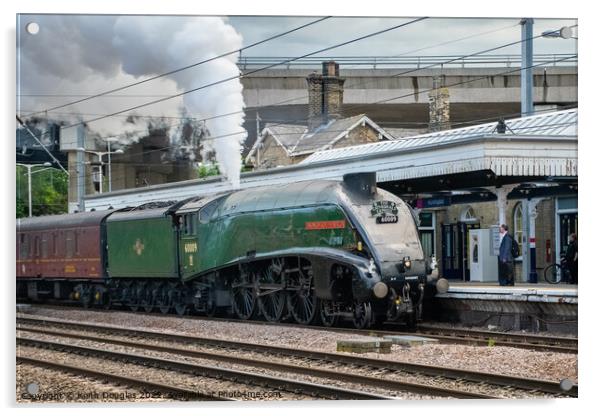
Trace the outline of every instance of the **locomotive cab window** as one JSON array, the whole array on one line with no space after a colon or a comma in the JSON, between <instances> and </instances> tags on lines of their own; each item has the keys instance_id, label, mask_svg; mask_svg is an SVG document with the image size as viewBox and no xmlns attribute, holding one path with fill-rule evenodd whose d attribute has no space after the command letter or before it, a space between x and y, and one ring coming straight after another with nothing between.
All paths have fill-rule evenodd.
<instances>
[{"instance_id":1,"label":"locomotive cab window","mask_svg":"<svg viewBox=\"0 0 602 416\"><path fill-rule=\"evenodd\" d=\"M220 203L222 198L217 198L206 205L200 210L198 215L200 223L205 224L209 222L218 207Z\"/></svg>"},{"instance_id":2,"label":"locomotive cab window","mask_svg":"<svg viewBox=\"0 0 602 416\"><path fill-rule=\"evenodd\" d=\"M193 213L189 213L191 214L186 214L182 216L182 231L184 235L195 235L197 226L196 228L195 214Z\"/></svg>"}]
</instances>

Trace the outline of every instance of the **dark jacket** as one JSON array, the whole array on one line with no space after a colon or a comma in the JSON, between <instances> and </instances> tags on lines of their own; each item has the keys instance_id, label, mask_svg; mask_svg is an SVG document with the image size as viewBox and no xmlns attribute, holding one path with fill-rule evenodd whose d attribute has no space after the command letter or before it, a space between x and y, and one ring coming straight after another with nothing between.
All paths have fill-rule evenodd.
<instances>
[{"instance_id":1,"label":"dark jacket","mask_svg":"<svg viewBox=\"0 0 602 416\"><path fill-rule=\"evenodd\" d=\"M566 260L569 264L575 263L574 259L577 252L577 242L573 241L568 244L568 245L565 256Z\"/></svg>"},{"instance_id":2,"label":"dark jacket","mask_svg":"<svg viewBox=\"0 0 602 416\"><path fill-rule=\"evenodd\" d=\"M512 251L512 239L507 232L502 239L500 244L499 253L499 257L500 261L505 262L509 262L513 260Z\"/></svg>"}]
</instances>

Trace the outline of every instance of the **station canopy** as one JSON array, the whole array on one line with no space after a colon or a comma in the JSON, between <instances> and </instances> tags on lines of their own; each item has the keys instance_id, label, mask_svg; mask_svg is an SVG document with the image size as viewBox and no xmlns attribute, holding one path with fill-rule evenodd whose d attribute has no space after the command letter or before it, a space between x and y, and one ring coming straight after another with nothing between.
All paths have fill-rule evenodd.
<instances>
[{"instance_id":1,"label":"station canopy","mask_svg":"<svg viewBox=\"0 0 602 416\"><path fill-rule=\"evenodd\" d=\"M341 180L344 174L362 172L376 172L378 185L400 196L429 192L438 192L486 187L497 187L508 184L525 184L545 181L557 184L577 184L577 133L578 109L540 113L530 116L396 139L349 147L317 151L298 164L270 169L241 173L239 189L286 184L310 180ZM213 177L85 196L86 210L116 208L163 200L181 200L233 191L232 184L223 177ZM491 194L478 189L475 194Z\"/></svg>"}]
</instances>

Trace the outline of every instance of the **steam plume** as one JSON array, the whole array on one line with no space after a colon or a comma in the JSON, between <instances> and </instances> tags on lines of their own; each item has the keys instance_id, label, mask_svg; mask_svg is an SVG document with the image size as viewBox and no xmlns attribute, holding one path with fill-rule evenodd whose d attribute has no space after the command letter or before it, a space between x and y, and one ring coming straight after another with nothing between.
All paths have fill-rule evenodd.
<instances>
[{"instance_id":1,"label":"steam plume","mask_svg":"<svg viewBox=\"0 0 602 416\"><path fill-rule=\"evenodd\" d=\"M39 110L76 99L81 97L46 96L52 94L90 95L162 73L242 47L242 38L224 18L217 17L109 16L45 15L41 16L22 16L19 22L18 56L20 63L18 91L22 94L17 107L23 110ZM149 119L141 116L178 117L183 113L198 120L227 113L241 112L235 115L208 120L204 124L213 140L209 140L203 145L214 150L221 170L236 188L239 182L241 143L247 136L242 127L244 106L241 83L237 78L187 95L142 108L132 113L135 117L113 117L89 124L90 129L103 136L120 134L123 145L148 135ZM81 118L86 119L95 118L91 114L105 114L228 78L240 74L236 65L237 55L233 54L178 73L119 92L111 96L94 99L50 113L49 117L70 122ZM41 28L37 35L26 34L25 24L35 20ZM178 121L174 119L170 135L173 141L178 132Z\"/></svg>"}]
</instances>

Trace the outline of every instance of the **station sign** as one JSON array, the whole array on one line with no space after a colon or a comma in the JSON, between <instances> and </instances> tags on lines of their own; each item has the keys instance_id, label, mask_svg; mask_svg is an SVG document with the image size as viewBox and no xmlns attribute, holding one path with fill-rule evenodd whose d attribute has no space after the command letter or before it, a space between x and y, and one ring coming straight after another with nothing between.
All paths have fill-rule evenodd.
<instances>
[{"instance_id":1,"label":"station sign","mask_svg":"<svg viewBox=\"0 0 602 416\"><path fill-rule=\"evenodd\" d=\"M445 207L451 205L451 197L447 196L442 197L424 198L416 199L415 208L422 209Z\"/></svg>"}]
</instances>

